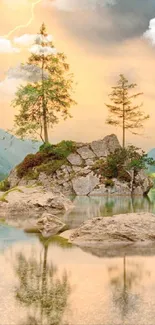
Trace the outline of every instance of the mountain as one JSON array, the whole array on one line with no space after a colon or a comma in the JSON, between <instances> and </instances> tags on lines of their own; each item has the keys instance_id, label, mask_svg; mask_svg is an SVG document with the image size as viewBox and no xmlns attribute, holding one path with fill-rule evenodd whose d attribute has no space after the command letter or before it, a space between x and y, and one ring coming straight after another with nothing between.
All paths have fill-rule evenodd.
<instances>
[{"instance_id":1,"label":"mountain","mask_svg":"<svg viewBox=\"0 0 155 325\"><path fill-rule=\"evenodd\" d=\"M155 161L155 148L151 149L148 153L148 157L153 158ZM150 173L155 173L155 166L149 166L148 168Z\"/></svg>"},{"instance_id":2,"label":"mountain","mask_svg":"<svg viewBox=\"0 0 155 325\"><path fill-rule=\"evenodd\" d=\"M21 140L19 139L7 132L2 129L0 129L0 178L2 178L2 174L7 175L10 171L13 168L23 160L27 154L32 153L36 153L38 150L41 144L40 142L34 142L30 140Z\"/></svg>"}]
</instances>

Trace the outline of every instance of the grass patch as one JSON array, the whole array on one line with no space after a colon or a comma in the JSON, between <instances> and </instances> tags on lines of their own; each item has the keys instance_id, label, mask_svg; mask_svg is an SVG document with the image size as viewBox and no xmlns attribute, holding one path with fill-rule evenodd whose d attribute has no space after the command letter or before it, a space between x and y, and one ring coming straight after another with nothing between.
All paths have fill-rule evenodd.
<instances>
[{"instance_id":1,"label":"grass patch","mask_svg":"<svg viewBox=\"0 0 155 325\"><path fill-rule=\"evenodd\" d=\"M0 191L4 191L5 192L9 190L10 188L10 184L8 180L8 178L4 179L4 180L0 182Z\"/></svg>"},{"instance_id":2,"label":"grass patch","mask_svg":"<svg viewBox=\"0 0 155 325\"><path fill-rule=\"evenodd\" d=\"M61 160L53 160L45 164L41 164L38 168L37 166L37 171L38 173L43 172L48 175L51 175L57 171L62 165L66 163L67 162L63 159Z\"/></svg>"},{"instance_id":3,"label":"grass patch","mask_svg":"<svg viewBox=\"0 0 155 325\"><path fill-rule=\"evenodd\" d=\"M22 190L17 187L15 187L7 191L0 197L0 201L3 202L4 202L8 203L7 199L6 199L8 194L12 192L17 191L21 193L22 193Z\"/></svg>"}]
</instances>

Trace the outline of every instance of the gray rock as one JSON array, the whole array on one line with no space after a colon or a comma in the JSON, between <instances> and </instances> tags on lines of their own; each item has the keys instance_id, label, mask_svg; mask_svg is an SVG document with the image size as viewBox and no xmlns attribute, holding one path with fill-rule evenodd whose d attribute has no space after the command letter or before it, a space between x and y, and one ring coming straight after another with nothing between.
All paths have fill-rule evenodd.
<instances>
[{"instance_id":1,"label":"gray rock","mask_svg":"<svg viewBox=\"0 0 155 325\"><path fill-rule=\"evenodd\" d=\"M60 219L53 215L48 213L43 213L43 215L39 218L37 222L37 226L38 230L42 233L43 237L48 237L53 236L57 234L66 229L66 226Z\"/></svg>"},{"instance_id":2,"label":"gray rock","mask_svg":"<svg viewBox=\"0 0 155 325\"><path fill-rule=\"evenodd\" d=\"M95 156L94 152L90 149L89 150L89 146L84 146L80 148L77 150L77 151L84 160L94 158Z\"/></svg>"},{"instance_id":3,"label":"gray rock","mask_svg":"<svg viewBox=\"0 0 155 325\"><path fill-rule=\"evenodd\" d=\"M71 164L72 165L78 166L82 165L83 162L79 154L75 153L70 154L67 158L67 159Z\"/></svg>"},{"instance_id":4,"label":"gray rock","mask_svg":"<svg viewBox=\"0 0 155 325\"><path fill-rule=\"evenodd\" d=\"M73 188L76 194L80 196L87 195L91 192L92 192L95 187L99 184L99 180L97 176L93 175L93 173L91 173L84 177L78 177L73 179L72 182Z\"/></svg>"},{"instance_id":5,"label":"gray rock","mask_svg":"<svg viewBox=\"0 0 155 325\"><path fill-rule=\"evenodd\" d=\"M72 166L73 171L76 173L78 173L82 171L84 169L82 167L76 166Z\"/></svg>"},{"instance_id":6,"label":"gray rock","mask_svg":"<svg viewBox=\"0 0 155 325\"><path fill-rule=\"evenodd\" d=\"M11 188L17 186L20 181L20 179L17 175L17 169L15 168L13 169L12 169L8 177L8 182L9 180L10 186Z\"/></svg>"},{"instance_id":7,"label":"gray rock","mask_svg":"<svg viewBox=\"0 0 155 325\"><path fill-rule=\"evenodd\" d=\"M143 170L141 170L136 176L134 180L134 184L133 193L131 194L136 195L141 195L146 194L144 195L148 194L148 193L153 186L154 184L152 179L146 175L145 171Z\"/></svg>"},{"instance_id":8,"label":"gray rock","mask_svg":"<svg viewBox=\"0 0 155 325\"><path fill-rule=\"evenodd\" d=\"M111 217L100 217L94 218L85 222L72 234L71 239L72 242L81 246L100 245L116 244L118 243L131 244L139 242L149 242L153 241L155 244L155 215L150 213L132 213L130 214L126 214L118 215Z\"/></svg>"},{"instance_id":9,"label":"gray rock","mask_svg":"<svg viewBox=\"0 0 155 325\"><path fill-rule=\"evenodd\" d=\"M112 135L107 136L102 140L94 141L90 144L91 148L97 157L106 157L109 153L113 153L116 149L121 147L117 138L116 135L112 134Z\"/></svg>"},{"instance_id":10,"label":"gray rock","mask_svg":"<svg viewBox=\"0 0 155 325\"><path fill-rule=\"evenodd\" d=\"M90 196L98 196L107 195L108 193L108 188L103 184L99 185L98 186L98 187L93 190L89 195Z\"/></svg>"},{"instance_id":11,"label":"gray rock","mask_svg":"<svg viewBox=\"0 0 155 325\"><path fill-rule=\"evenodd\" d=\"M50 213L54 215L62 215L68 210L73 207L73 206L70 200L66 198L63 194L59 193L54 193L50 191L45 191L44 187L35 187L27 188L21 186L11 190L11 192L4 194L3 199L4 197L6 202L0 201L0 213L1 217L8 218L16 218L20 217L22 219L27 218L39 218L42 214L44 212Z\"/></svg>"},{"instance_id":12,"label":"gray rock","mask_svg":"<svg viewBox=\"0 0 155 325\"><path fill-rule=\"evenodd\" d=\"M96 160L90 159L86 159L85 162L86 165L89 166L93 166L94 165L94 161Z\"/></svg>"}]
</instances>

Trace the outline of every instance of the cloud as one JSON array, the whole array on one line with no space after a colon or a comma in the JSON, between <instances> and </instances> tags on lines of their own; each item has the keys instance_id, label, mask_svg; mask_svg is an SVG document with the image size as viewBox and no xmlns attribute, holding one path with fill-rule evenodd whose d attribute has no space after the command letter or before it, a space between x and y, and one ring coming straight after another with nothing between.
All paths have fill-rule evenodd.
<instances>
[{"instance_id":1,"label":"cloud","mask_svg":"<svg viewBox=\"0 0 155 325\"><path fill-rule=\"evenodd\" d=\"M35 41L37 36L36 34L25 34L19 37L15 37L13 41L14 41L15 44L22 46L28 46L32 45Z\"/></svg>"},{"instance_id":2,"label":"cloud","mask_svg":"<svg viewBox=\"0 0 155 325\"><path fill-rule=\"evenodd\" d=\"M135 38L140 38L147 29L150 19L152 19L152 13L155 12L155 0L118 0L114 1L94 0L49 0L50 5L54 7L57 12L57 16L63 26L79 41L83 41L84 46L91 45L93 50L99 49L99 45L103 47L106 43L113 45L113 44Z\"/></svg>"},{"instance_id":3,"label":"cloud","mask_svg":"<svg viewBox=\"0 0 155 325\"><path fill-rule=\"evenodd\" d=\"M28 64L22 65L24 64L20 64L15 67L10 68L7 73L7 78L9 79L13 79L25 81L32 82L36 82L40 80L41 80L42 72L42 70L37 66L32 64ZM46 79L48 78L48 74L45 72L44 73L44 78Z\"/></svg>"},{"instance_id":4,"label":"cloud","mask_svg":"<svg viewBox=\"0 0 155 325\"><path fill-rule=\"evenodd\" d=\"M93 10L99 5L103 6L110 5L114 5L116 2L116 0L79 0L46 0L46 4L49 5L56 7L59 10L69 11L84 10L90 9Z\"/></svg>"},{"instance_id":5,"label":"cloud","mask_svg":"<svg viewBox=\"0 0 155 325\"><path fill-rule=\"evenodd\" d=\"M44 35L38 34L24 34L19 37L15 37L14 39L14 43L18 45L27 47L33 45L34 43L41 44L42 42L47 43L52 41L53 39L52 35L48 35L47 37L42 36Z\"/></svg>"},{"instance_id":6,"label":"cloud","mask_svg":"<svg viewBox=\"0 0 155 325\"><path fill-rule=\"evenodd\" d=\"M6 78L1 82L0 83L0 95L4 96L3 97L3 99L8 99L8 96L12 98L15 93L20 84L24 84L26 82L37 82L41 80L42 76L42 70L37 66L32 64L28 64L22 65L24 64L20 64L16 66L9 69L7 73ZM46 72L44 72L44 79L47 79L48 77L48 73Z\"/></svg>"},{"instance_id":7,"label":"cloud","mask_svg":"<svg viewBox=\"0 0 155 325\"><path fill-rule=\"evenodd\" d=\"M151 19L149 25L149 29L143 34L144 38L148 39L154 47L155 43L155 18L153 19Z\"/></svg>"},{"instance_id":8,"label":"cloud","mask_svg":"<svg viewBox=\"0 0 155 325\"><path fill-rule=\"evenodd\" d=\"M0 38L0 53L16 53L20 52L20 49L17 48L12 45L11 41L4 38Z\"/></svg>"}]
</instances>

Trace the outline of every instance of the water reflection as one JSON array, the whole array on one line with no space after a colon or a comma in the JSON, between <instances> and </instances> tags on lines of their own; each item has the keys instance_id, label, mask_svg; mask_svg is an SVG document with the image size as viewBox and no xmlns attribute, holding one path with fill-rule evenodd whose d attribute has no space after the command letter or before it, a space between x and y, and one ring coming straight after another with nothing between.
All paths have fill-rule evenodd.
<instances>
[{"instance_id":1,"label":"water reflection","mask_svg":"<svg viewBox=\"0 0 155 325\"><path fill-rule=\"evenodd\" d=\"M155 213L155 192L153 192L147 197L127 197L123 196L115 197L76 197L73 202L75 206L73 210L66 214L64 218L65 220L71 228L75 228L79 226L83 222L90 218L102 216L111 216L117 214L129 213L140 212L148 212Z\"/></svg>"},{"instance_id":2,"label":"water reflection","mask_svg":"<svg viewBox=\"0 0 155 325\"><path fill-rule=\"evenodd\" d=\"M19 325L57 325L62 324L62 320L64 312L66 308L69 294L71 290L67 273L64 271L60 279L57 274L58 270L57 267L53 265L53 263L48 264L48 252L49 242L40 237L40 240L42 244L43 250L40 256L40 262L35 258L34 254L27 259L22 252L17 254L15 269L16 274L19 283L16 288L16 293L15 297L18 302L28 308L26 320Z\"/></svg>"},{"instance_id":3,"label":"water reflection","mask_svg":"<svg viewBox=\"0 0 155 325\"><path fill-rule=\"evenodd\" d=\"M134 313L138 312L139 305L143 303L141 293L137 289L141 287L143 279L150 277L150 272L146 271L142 264L133 260L130 261L125 255L122 260L122 270L120 270L120 265L116 265L108 268L110 283L112 289L113 303L116 308L118 308L121 316L122 323L125 324L125 321L130 319L131 314L133 318ZM136 287L136 291L135 290Z\"/></svg>"}]
</instances>

